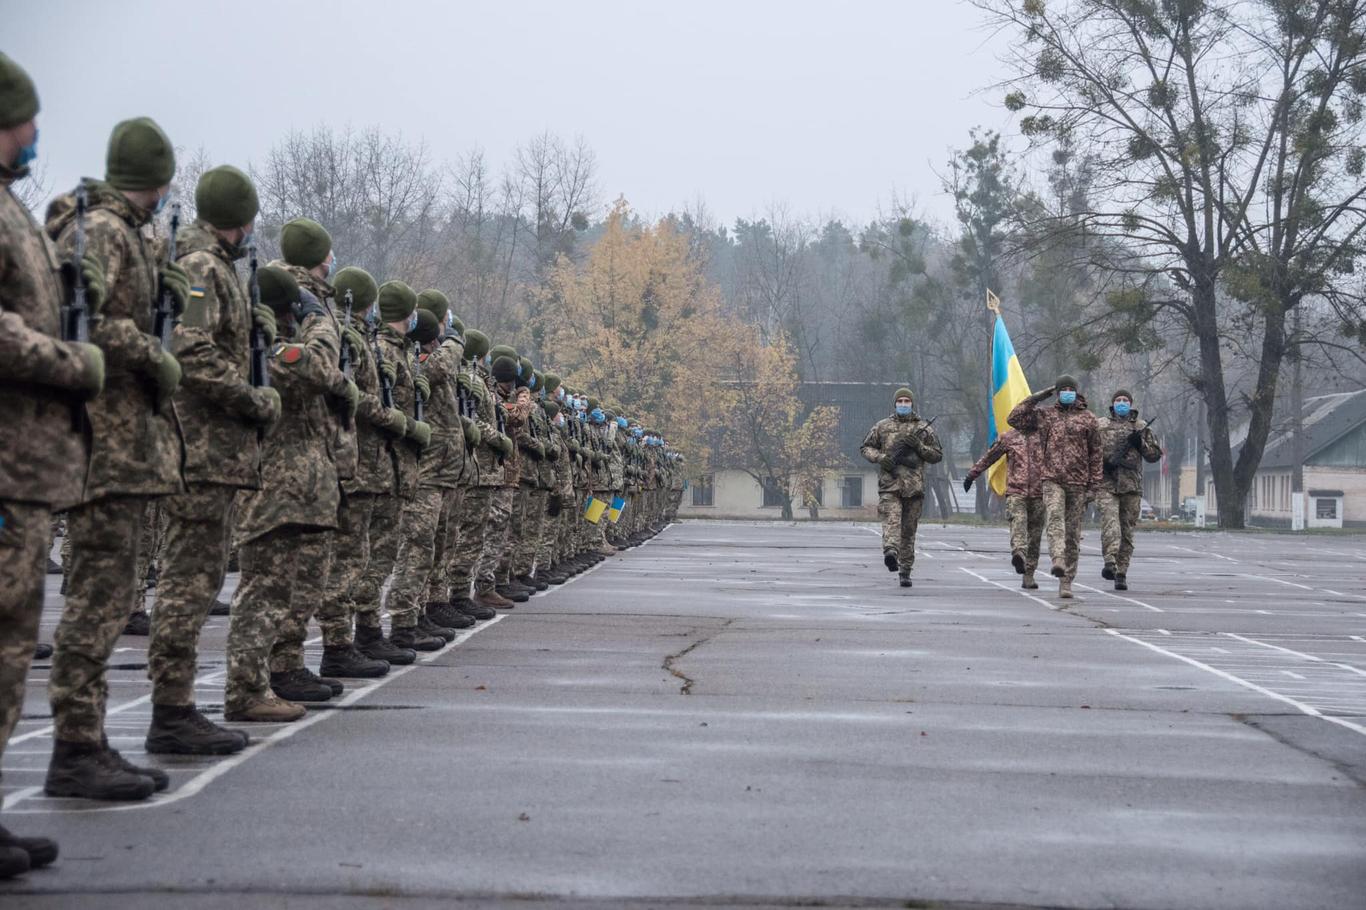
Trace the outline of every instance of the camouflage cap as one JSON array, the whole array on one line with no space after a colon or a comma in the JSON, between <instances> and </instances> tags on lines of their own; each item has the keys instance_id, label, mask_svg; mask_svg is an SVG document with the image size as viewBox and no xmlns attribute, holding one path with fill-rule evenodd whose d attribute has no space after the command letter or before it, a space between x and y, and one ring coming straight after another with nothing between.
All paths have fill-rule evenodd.
<instances>
[{"instance_id":1,"label":"camouflage cap","mask_svg":"<svg viewBox=\"0 0 1366 910\"><path fill-rule=\"evenodd\" d=\"M332 239L328 231L315 221L302 217L291 220L283 226L281 234L281 249L283 258L290 264L307 269L315 268L325 262L332 247Z\"/></svg>"},{"instance_id":2,"label":"camouflage cap","mask_svg":"<svg viewBox=\"0 0 1366 910\"><path fill-rule=\"evenodd\" d=\"M377 297L381 321L388 324L408 320L416 308L417 295L406 283L396 280L386 282L379 287Z\"/></svg>"},{"instance_id":3,"label":"camouflage cap","mask_svg":"<svg viewBox=\"0 0 1366 910\"><path fill-rule=\"evenodd\" d=\"M300 297L300 289L294 277L286 270L270 265L258 268L257 278L261 301L277 311L287 311Z\"/></svg>"},{"instance_id":4,"label":"camouflage cap","mask_svg":"<svg viewBox=\"0 0 1366 910\"><path fill-rule=\"evenodd\" d=\"M108 144L106 163L106 181L116 189L128 191L153 190L169 184L175 175L175 159L173 145L165 133L151 118L143 117L122 121L113 128Z\"/></svg>"},{"instance_id":5,"label":"camouflage cap","mask_svg":"<svg viewBox=\"0 0 1366 910\"><path fill-rule=\"evenodd\" d=\"M427 289L417 294L417 307L431 313L438 322L444 322L449 311L449 300L445 294L435 289Z\"/></svg>"},{"instance_id":6,"label":"camouflage cap","mask_svg":"<svg viewBox=\"0 0 1366 910\"><path fill-rule=\"evenodd\" d=\"M199 179L195 193L195 201L198 217L218 230L229 230L243 227L253 222L259 211L259 201L256 189L250 177L242 171L230 165L223 165L204 172Z\"/></svg>"},{"instance_id":7,"label":"camouflage cap","mask_svg":"<svg viewBox=\"0 0 1366 910\"><path fill-rule=\"evenodd\" d=\"M464 355L467 360L473 361L482 357L489 352L489 338L482 332L476 329L468 329L464 331L465 342Z\"/></svg>"},{"instance_id":8,"label":"camouflage cap","mask_svg":"<svg viewBox=\"0 0 1366 910\"><path fill-rule=\"evenodd\" d=\"M331 281L336 292L336 299L340 306L345 306L347 292L351 292L353 313L358 315L369 309L378 297L378 286L372 276L366 270L353 266L349 266L338 271Z\"/></svg>"},{"instance_id":9,"label":"camouflage cap","mask_svg":"<svg viewBox=\"0 0 1366 910\"><path fill-rule=\"evenodd\" d=\"M39 102L35 86L26 71L17 63L5 54L0 53L0 129L9 129L27 122L35 117L39 109Z\"/></svg>"},{"instance_id":10,"label":"camouflage cap","mask_svg":"<svg viewBox=\"0 0 1366 910\"><path fill-rule=\"evenodd\" d=\"M440 332L441 324L430 311L422 309L416 309L417 325L408 335L410 339L416 341L420 344L426 344L438 339Z\"/></svg>"}]
</instances>

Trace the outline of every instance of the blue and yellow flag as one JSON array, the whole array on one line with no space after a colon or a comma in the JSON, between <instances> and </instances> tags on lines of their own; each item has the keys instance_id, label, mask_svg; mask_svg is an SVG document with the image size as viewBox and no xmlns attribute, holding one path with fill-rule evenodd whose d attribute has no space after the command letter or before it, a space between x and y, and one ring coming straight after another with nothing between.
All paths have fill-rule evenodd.
<instances>
[{"instance_id":1,"label":"blue and yellow flag","mask_svg":"<svg viewBox=\"0 0 1366 910\"><path fill-rule=\"evenodd\" d=\"M585 519L591 523L596 524L598 523L607 507L607 502L596 498L590 495L585 505L584 514Z\"/></svg>"},{"instance_id":2,"label":"blue and yellow flag","mask_svg":"<svg viewBox=\"0 0 1366 910\"><path fill-rule=\"evenodd\" d=\"M624 510L627 501L622 496L615 496L612 500L608 512L609 520L611 524L617 524Z\"/></svg>"},{"instance_id":3,"label":"blue and yellow flag","mask_svg":"<svg viewBox=\"0 0 1366 910\"><path fill-rule=\"evenodd\" d=\"M1011 410L1031 393L999 309L999 300L988 290L988 305L997 313L992 346L992 393L990 413L989 444L994 443L997 437L1010 429L1007 418ZM1007 467L1007 457L997 461L987 472L989 483L998 496L1004 496L1006 491Z\"/></svg>"}]
</instances>

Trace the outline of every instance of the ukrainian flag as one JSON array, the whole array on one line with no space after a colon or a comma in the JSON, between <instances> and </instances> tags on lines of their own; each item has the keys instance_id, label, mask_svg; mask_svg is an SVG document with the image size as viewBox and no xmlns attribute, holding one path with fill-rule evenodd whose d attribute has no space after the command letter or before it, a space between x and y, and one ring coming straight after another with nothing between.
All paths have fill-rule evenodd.
<instances>
[{"instance_id":1,"label":"ukrainian flag","mask_svg":"<svg viewBox=\"0 0 1366 910\"><path fill-rule=\"evenodd\" d=\"M989 444L994 443L998 436L1010 429L1007 418L1011 410L1021 401L1029 396L1031 392L1018 360L1003 319L998 310L995 323L992 347L992 392L989 434ZM1005 496L1008 456L997 461L987 472L989 483L998 496ZM989 299L995 298L989 291Z\"/></svg>"},{"instance_id":2,"label":"ukrainian flag","mask_svg":"<svg viewBox=\"0 0 1366 910\"><path fill-rule=\"evenodd\" d=\"M591 523L596 524L598 523L607 507L607 503L590 495L585 506L584 515L585 519Z\"/></svg>"},{"instance_id":3,"label":"ukrainian flag","mask_svg":"<svg viewBox=\"0 0 1366 910\"><path fill-rule=\"evenodd\" d=\"M608 512L609 522L616 525L624 510L627 501L622 496L615 496L611 502Z\"/></svg>"}]
</instances>

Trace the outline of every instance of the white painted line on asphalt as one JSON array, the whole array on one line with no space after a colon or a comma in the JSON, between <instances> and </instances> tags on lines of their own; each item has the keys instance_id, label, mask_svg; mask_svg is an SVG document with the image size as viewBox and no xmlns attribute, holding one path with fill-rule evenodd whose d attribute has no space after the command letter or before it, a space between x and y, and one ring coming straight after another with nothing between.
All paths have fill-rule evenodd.
<instances>
[{"instance_id":1,"label":"white painted line on asphalt","mask_svg":"<svg viewBox=\"0 0 1366 910\"><path fill-rule=\"evenodd\" d=\"M1366 727L1341 718L1326 715L1314 707L1231 674L1194 659L1113 629L1106 629L1107 633L1176 659L1206 671L1226 680L1292 706L1308 716L1316 717L1366 736Z\"/></svg>"},{"instance_id":2,"label":"white painted line on asphalt","mask_svg":"<svg viewBox=\"0 0 1366 910\"><path fill-rule=\"evenodd\" d=\"M1222 633L1226 636L1247 643L1293 655L1312 662L1328 664L1361 676L1366 676L1366 671L1349 664L1331 661L1315 656L1234 633Z\"/></svg>"},{"instance_id":3,"label":"white painted line on asphalt","mask_svg":"<svg viewBox=\"0 0 1366 910\"><path fill-rule=\"evenodd\" d=\"M1078 582L1073 581L1075 585L1087 590L1120 600L1135 604L1148 610L1154 612L1162 613L1167 611L1162 609L1132 598L1121 595L1119 595Z\"/></svg>"},{"instance_id":4,"label":"white painted line on asphalt","mask_svg":"<svg viewBox=\"0 0 1366 910\"><path fill-rule=\"evenodd\" d=\"M1322 589L1326 592L1335 596L1366 600L1366 597L1362 597L1361 595L1346 593L1330 589Z\"/></svg>"},{"instance_id":5,"label":"white painted line on asphalt","mask_svg":"<svg viewBox=\"0 0 1366 910\"><path fill-rule=\"evenodd\" d=\"M993 585L1004 590L1011 591L1034 601L1046 607L1051 610L1059 610L1060 606L1049 603L1049 602L1022 589L1013 588L985 577L965 567L959 566L960 570L976 578L985 583Z\"/></svg>"},{"instance_id":6,"label":"white painted line on asphalt","mask_svg":"<svg viewBox=\"0 0 1366 910\"><path fill-rule=\"evenodd\" d=\"M138 810L163 807L197 794L214 781L256 755L335 714L331 710L311 711L302 720L282 725L267 737L254 742L242 751L215 763L173 791L141 801L81 808L72 810L42 808L19 810L12 814L59 814ZM370 685L355 688L340 699L327 704L344 707L351 705L416 668L450 652L452 648L502 621L508 614L500 614L493 619L458 634L446 648L422 655L414 664L401 667ZM4 810L10 810L13 794L5 799ZM24 795L13 802L33 796L34 792L18 791ZM41 791L41 788L27 788L27 791ZM138 700L150 701L150 695Z\"/></svg>"},{"instance_id":7,"label":"white painted line on asphalt","mask_svg":"<svg viewBox=\"0 0 1366 910\"><path fill-rule=\"evenodd\" d=\"M1300 680L1304 680L1307 678L1293 671L1287 670L1281 670L1280 672L1285 675L1294 679Z\"/></svg>"},{"instance_id":8,"label":"white painted line on asphalt","mask_svg":"<svg viewBox=\"0 0 1366 910\"><path fill-rule=\"evenodd\" d=\"M1158 628L1160 629L1156 629L1157 632L1165 636L1171 636L1172 634L1169 630Z\"/></svg>"},{"instance_id":9,"label":"white painted line on asphalt","mask_svg":"<svg viewBox=\"0 0 1366 910\"><path fill-rule=\"evenodd\" d=\"M1201 556L1210 556L1234 563L1238 563L1240 561L1211 551L1202 551L1169 543L1170 547L1192 553Z\"/></svg>"}]
</instances>

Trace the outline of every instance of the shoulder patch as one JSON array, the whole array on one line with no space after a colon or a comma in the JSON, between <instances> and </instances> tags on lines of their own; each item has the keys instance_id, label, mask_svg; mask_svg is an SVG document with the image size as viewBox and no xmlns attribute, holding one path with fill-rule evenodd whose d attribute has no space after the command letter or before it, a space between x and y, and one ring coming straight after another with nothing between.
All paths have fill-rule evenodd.
<instances>
[{"instance_id":1,"label":"shoulder patch","mask_svg":"<svg viewBox=\"0 0 1366 910\"><path fill-rule=\"evenodd\" d=\"M190 289L190 298L203 298L205 295L205 288L201 286L192 286Z\"/></svg>"},{"instance_id":2,"label":"shoulder patch","mask_svg":"<svg viewBox=\"0 0 1366 910\"><path fill-rule=\"evenodd\" d=\"M281 346L278 355L280 360L286 364L293 364L299 362L302 358L304 351L303 345L291 344Z\"/></svg>"},{"instance_id":3,"label":"shoulder patch","mask_svg":"<svg viewBox=\"0 0 1366 910\"><path fill-rule=\"evenodd\" d=\"M427 353L421 353L418 358L420 363L425 363L430 355Z\"/></svg>"}]
</instances>

